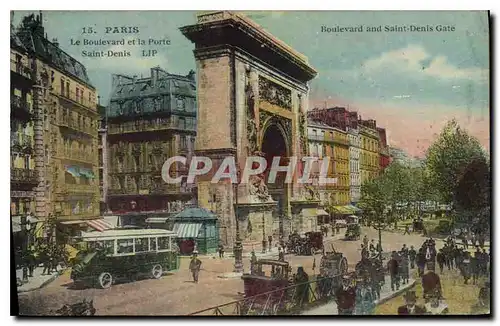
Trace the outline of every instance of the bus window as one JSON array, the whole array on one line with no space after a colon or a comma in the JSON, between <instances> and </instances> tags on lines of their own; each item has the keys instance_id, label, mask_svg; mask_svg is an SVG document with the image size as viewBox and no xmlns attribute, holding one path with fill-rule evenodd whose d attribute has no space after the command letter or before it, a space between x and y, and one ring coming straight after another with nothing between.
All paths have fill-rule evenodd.
<instances>
[{"instance_id":1,"label":"bus window","mask_svg":"<svg viewBox=\"0 0 500 326\"><path fill-rule=\"evenodd\" d=\"M156 244L157 246L156 239L157 238L149 238L149 250L152 251L156 251L157 249Z\"/></svg>"},{"instance_id":2,"label":"bus window","mask_svg":"<svg viewBox=\"0 0 500 326\"><path fill-rule=\"evenodd\" d=\"M103 244L103 247L106 254L114 254L114 240L105 240Z\"/></svg>"},{"instance_id":3,"label":"bus window","mask_svg":"<svg viewBox=\"0 0 500 326\"><path fill-rule=\"evenodd\" d=\"M129 253L133 253L133 239L119 239L121 240L117 240L117 253L120 254Z\"/></svg>"},{"instance_id":4,"label":"bus window","mask_svg":"<svg viewBox=\"0 0 500 326\"><path fill-rule=\"evenodd\" d=\"M170 238L168 237L158 237L158 250L166 250L170 249Z\"/></svg>"},{"instance_id":5,"label":"bus window","mask_svg":"<svg viewBox=\"0 0 500 326\"><path fill-rule=\"evenodd\" d=\"M135 238L135 252L145 252L149 250L148 243L148 238Z\"/></svg>"}]
</instances>

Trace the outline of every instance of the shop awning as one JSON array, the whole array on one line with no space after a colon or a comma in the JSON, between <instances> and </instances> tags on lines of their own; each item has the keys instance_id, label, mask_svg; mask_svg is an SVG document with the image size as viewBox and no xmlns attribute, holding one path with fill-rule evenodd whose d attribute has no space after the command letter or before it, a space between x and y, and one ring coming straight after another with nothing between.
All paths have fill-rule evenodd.
<instances>
[{"instance_id":1,"label":"shop awning","mask_svg":"<svg viewBox=\"0 0 500 326\"><path fill-rule=\"evenodd\" d=\"M87 222L84 220L69 220L65 221L59 221L60 224L67 225L80 224L84 224Z\"/></svg>"},{"instance_id":2,"label":"shop awning","mask_svg":"<svg viewBox=\"0 0 500 326\"><path fill-rule=\"evenodd\" d=\"M329 216L329 214L323 209L317 209L317 216Z\"/></svg>"},{"instance_id":3,"label":"shop awning","mask_svg":"<svg viewBox=\"0 0 500 326\"><path fill-rule=\"evenodd\" d=\"M80 168L79 173L82 176L86 177L88 179L94 179L95 177L95 176L92 170L83 168Z\"/></svg>"},{"instance_id":4,"label":"shop awning","mask_svg":"<svg viewBox=\"0 0 500 326\"><path fill-rule=\"evenodd\" d=\"M349 209L345 206L333 206L332 208L333 212L337 214L348 215L353 213L353 211Z\"/></svg>"},{"instance_id":5,"label":"shop awning","mask_svg":"<svg viewBox=\"0 0 500 326\"><path fill-rule=\"evenodd\" d=\"M77 166L65 166L65 171L72 175L74 177L79 177L80 175L80 168Z\"/></svg>"},{"instance_id":6,"label":"shop awning","mask_svg":"<svg viewBox=\"0 0 500 326\"><path fill-rule=\"evenodd\" d=\"M173 229L173 231L177 233L178 238L197 238L202 225L202 223L175 223Z\"/></svg>"},{"instance_id":7,"label":"shop awning","mask_svg":"<svg viewBox=\"0 0 500 326\"><path fill-rule=\"evenodd\" d=\"M361 209L355 206L350 204L351 205L347 205L348 208L349 206L349 210L350 209L354 212L360 212L361 210Z\"/></svg>"},{"instance_id":8,"label":"shop awning","mask_svg":"<svg viewBox=\"0 0 500 326\"><path fill-rule=\"evenodd\" d=\"M102 231L113 229L113 225L112 225L107 221L103 219L97 219L93 220L87 220L86 223L91 227L100 232L104 232Z\"/></svg>"},{"instance_id":9,"label":"shop awning","mask_svg":"<svg viewBox=\"0 0 500 326\"><path fill-rule=\"evenodd\" d=\"M150 217L145 220L147 222L145 223L155 224L153 223L163 224L167 222L168 221L168 217Z\"/></svg>"}]
</instances>

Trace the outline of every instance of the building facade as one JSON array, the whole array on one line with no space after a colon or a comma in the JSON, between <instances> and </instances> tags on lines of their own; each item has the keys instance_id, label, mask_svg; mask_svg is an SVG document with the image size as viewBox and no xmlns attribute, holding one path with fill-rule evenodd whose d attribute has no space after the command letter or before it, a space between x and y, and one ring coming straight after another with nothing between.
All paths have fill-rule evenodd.
<instances>
[{"instance_id":1,"label":"building facade","mask_svg":"<svg viewBox=\"0 0 500 326\"><path fill-rule=\"evenodd\" d=\"M387 140L386 129L384 128L377 127L377 130L379 134L379 152L380 154L379 159L380 171L383 172L388 167L391 162L391 156L390 158L389 148Z\"/></svg>"},{"instance_id":2,"label":"building facade","mask_svg":"<svg viewBox=\"0 0 500 326\"><path fill-rule=\"evenodd\" d=\"M349 141L347 132L338 128L333 128L334 130L329 134L333 139L333 158L334 175L337 179L336 188L332 199L333 205L342 206L350 204L350 180L349 149Z\"/></svg>"},{"instance_id":3,"label":"building facade","mask_svg":"<svg viewBox=\"0 0 500 326\"><path fill-rule=\"evenodd\" d=\"M10 149L11 188L10 192L11 204L11 217L15 251L25 249L29 241L29 224L33 222L32 215L35 211L35 188L38 184L38 176L34 162L34 131L33 92L34 80L31 57L11 26L10 51L11 91L10 105L11 117L10 124L11 128Z\"/></svg>"},{"instance_id":4,"label":"building facade","mask_svg":"<svg viewBox=\"0 0 500 326\"><path fill-rule=\"evenodd\" d=\"M194 196L194 188L185 183L188 166L177 163L171 166L170 177L185 176L180 184L166 184L161 177L162 166L168 158L180 155L186 157L188 164L193 152L196 133L196 119L197 113L195 72L191 71L184 76L169 73L158 67L153 67L149 77L139 79L122 75L114 75L113 80L113 88L107 113L107 142L108 172L107 207L113 214L121 216L123 224L143 224L148 213L172 213L180 210L187 205L193 204Z\"/></svg>"},{"instance_id":5,"label":"building facade","mask_svg":"<svg viewBox=\"0 0 500 326\"><path fill-rule=\"evenodd\" d=\"M360 164L361 138L357 123L357 114L353 112L356 116L351 122L348 127L349 151L350 184L350 200L352 204L356 203L360 200L361 194L361 185Z\"/></svg>"},{"instance_id":6,"label":"building facade","mask_svg":"<svg viewBox=\"0 0 500 326\"><path fill-rule=\"evenodd\" d=\"M97 135L98 115L96 104L97 94L89 79L85 68L82 64L60 49L56 40L50 42L44 34L42 14L31 15L24 18L20 27L16 32L23 45L33 54L33 67L37 85L33 91L34 114L37 118L34 125L35 143L35 168L38 174L39 182L36 191L36 217L42 219L50 218L57 226L58 234L62 236L70 236L81 226L87 227L94 225L89 221L99 219L99 195Z\"/></svg>"},{"instance_id":7,"label":"building facade","mask_svg":"<svg viewBox=\"0 0 500 326\"><path fill-rule=\"evenodd\" d=\"M375 178L379 175L380 168L379 147L379 135L376 126L376 120L362 120L360 119L358 123L361 141L360 162L360 169L361 185Z\"/></svg>"},{"instance_id":8,"label":"building facade","mask_svg":"<svg viewBox=\"0 0 500 326\"><path fill-rule=\"evenodd\" d=\"M99 117L98 128L98 148L99 170L99 178L100 200L100 210L101 214L107 213L107 207L106 203L107 199L108 179L107 177L108 173L107 133L107 116L106 107L98 104L97 108L98 108Z\"/></svg>"}]
</instances>

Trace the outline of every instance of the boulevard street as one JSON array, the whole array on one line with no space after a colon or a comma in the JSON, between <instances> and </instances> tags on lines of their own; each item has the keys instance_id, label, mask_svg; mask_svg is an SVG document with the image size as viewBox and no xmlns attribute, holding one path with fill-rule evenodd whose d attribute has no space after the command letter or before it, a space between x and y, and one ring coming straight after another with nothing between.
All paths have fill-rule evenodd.
<instances>
[{"instance_id":1,"label":"boulevard street","mask_svg":"<svg viewBox=\"0 0 500 326\"><path fill-rule=\"evenodd\" d=\"M206 256L200 256L203 263L198 285L192 282L191 275L188 270L189 258L182 258L180 270L165 276L158 280L148 279L114 285L108 289L73 289L69 273L65 273L44 288L30 292L19 294L20 314L51 314L51 311L61 308L65 304L72 304L87 299L93 299L96 310L96 315L184 315L215 306L237 300L243 297L237 293L243 292L243 281L239 278L223 279L217 276L233 271L234 258L219 259ZM384 251L399 250L403 244L419 248L425 238L418 234L404 235L400 232L382 232L382 242ZM325 242L325 251L331 251L331 242L337 251L343 253L347 259L351 271L360 258L360 247L362 240L355 241L333 240L330 236ZM294 274L298 266L302 266L309 275L315 275L312 269L314 258L310 256L302 256L286 255L286 260L291 264ZM366 233L369 239L378 239L378 231L374 229L363 227L361 240ZM244 257L244 264L245 272L249 270L249 259ZM316 272L318 271L321 255L316 254ZM437 248L441 247L442 243L438 241ZM261 249L255 248L256 252Z\"/></svg>"}]
</instances>

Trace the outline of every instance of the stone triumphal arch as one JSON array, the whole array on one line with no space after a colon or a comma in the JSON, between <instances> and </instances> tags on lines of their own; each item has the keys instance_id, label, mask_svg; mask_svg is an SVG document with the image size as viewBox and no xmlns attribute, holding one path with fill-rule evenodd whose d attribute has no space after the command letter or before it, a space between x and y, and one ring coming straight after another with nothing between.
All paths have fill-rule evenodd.
<instances>
[{"instance_id":1,"label":"stone triumphal arch","mask_svg":"<svg viewBox=\"0 0 500 326\"><path fill-rule=\"evenodd\" d=\"M285 184L279 174L275 185L265 185L266 176L253 177L248 184L232 185L228 179L226 183L211 184L210 179L226 156L234 156L240 169L244 169L247 156L259 155L269 159L274 156L283 156L281 165L286 163L286 157L296 156L299 161L307 154L306 125L306 114L308 98L308 84L317 74L313 67L308 64L307 58L276 38L245 16L230 12L222 11L198 15L196 24L182 27L181 32L195 44L194 54L197 66L198 116L197 137L195 147L196 154L211 157L213 164L212 172L197 179L199 205L215 211L220 218L221 239L228 245L233 245L235 215L239 218L240 231L245 241L260 241L269 234L276 238L280 234L287 236L292 230L307 231L315 226L315 211L319 201L313 196L303 196L303 191L295 183ZM300 176L294 175L294 181Z\"/></svg>"}]
</instances>

